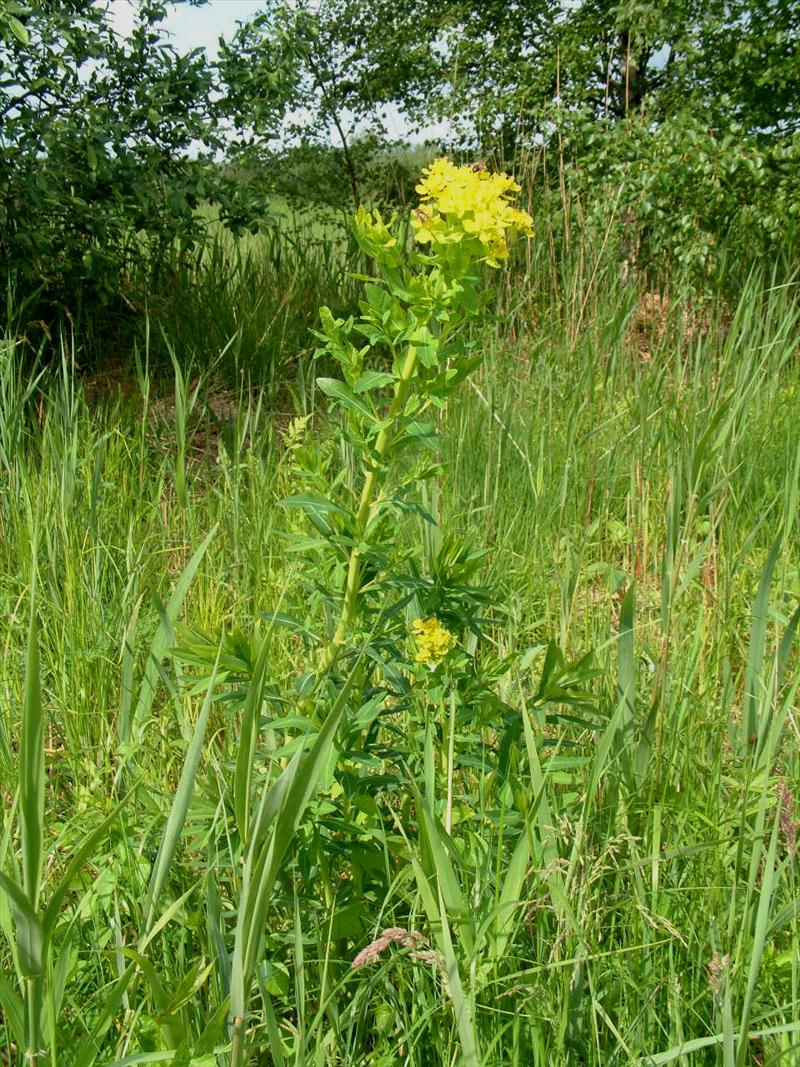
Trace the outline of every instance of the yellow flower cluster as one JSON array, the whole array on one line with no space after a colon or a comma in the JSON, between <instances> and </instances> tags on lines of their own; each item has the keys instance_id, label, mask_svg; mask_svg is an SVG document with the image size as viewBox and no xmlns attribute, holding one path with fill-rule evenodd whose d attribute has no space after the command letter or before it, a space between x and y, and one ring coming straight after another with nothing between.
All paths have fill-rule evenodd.
<instances>
[{"instance_id":1,"label":"yellow flower cluster","mask_svg":"<svg viewBox=\"0 0 800 1067\"><path fill-rule=\"evenodd\" d=\"M425 620L418 619L410 624L416 647L415 662L436 665L443 660L455 645L455 636L441 625L436 618L432 617Z\"/></svg>"},{"instance_id":2,"label":"yellow flower cluster","mask_svg":"<svg viewBox=\"0 0 800 1067\"><path fill-rule=\"evenodd\" d=\"M421 198L421 206L412 214L411 223L419 243L452 244L471 239L477 242L482 252L481 258L495 268L508 256L509 239L517 235L533 236L533 222L531 215L510 203L521 189L514 179L504 173L491 173L481 164L458 166L446 158L439 158L423 171L422 181L415 187Z\"/></svg>"}]
</instances>

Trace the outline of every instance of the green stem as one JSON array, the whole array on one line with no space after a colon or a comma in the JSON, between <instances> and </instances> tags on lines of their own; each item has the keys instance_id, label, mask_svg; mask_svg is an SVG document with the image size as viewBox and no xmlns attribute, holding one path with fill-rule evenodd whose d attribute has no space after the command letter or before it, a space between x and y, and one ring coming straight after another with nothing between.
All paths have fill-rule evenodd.
<instances>
[{"instance_id":1,"label":"green stem","mask_svg":"<svg viewBox=\"0 0 800 1067\"><path fill-rule=\"evenodd\" d=\"M450 691L450 709L448 743L447 760L447 790L445 816L445 830L447 834L451 835L452 825L453 793L454 775L454 764L456 703L454 690Z\"/></svg>"},{"instance_id":2,"label":"green stem","mask_svg":"<svg viewBox=\"0 0 800 1067\"><path fill-rule=\"evenodd\" d=\"M45 1055L42 1046L41 1021L42 980L39 976L26 980L27 1021L27 1043L28 1047L25 1058L27 1062L35 1066Z\"/></svg>"},{"instance_id":3,"label":"green stem","mask_svg":"<svg viewBox=\"0 0 800 1067\"><path fill-rule=\"evenodd\" d=\"M386 415L386 424L375 440L375 458L371 468L366 474L355 522L353 547L350 554L342 609L337 628L322 654L317 671L317 679L322 678L335 664L342 650L357 613L359 595L361 591L361 554L360 543L371 519L376 492L385 480L385 473L381 469L381 462L396 429L396 424L404 409L417 363L416 347L411 346L408 351L396 385L393 398Z\"/></svg>"},{"instance_id":4,"label":"green stem","mask_svg":"<svg viewBox=\"0 0 800 1067\"><path fill-rule=\"evenodd\" d=\"M233 1038L231 1052L231 1067L244 1067L246 1060L245 1048L246 1022L243 1017L235 1017L233 1027Z\"/></svg>"}]
</instances>

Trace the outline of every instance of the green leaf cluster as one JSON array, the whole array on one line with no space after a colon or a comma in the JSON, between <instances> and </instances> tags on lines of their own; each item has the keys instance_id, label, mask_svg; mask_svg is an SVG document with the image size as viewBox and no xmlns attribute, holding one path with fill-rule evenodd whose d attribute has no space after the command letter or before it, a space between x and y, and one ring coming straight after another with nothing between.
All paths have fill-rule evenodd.
<instances>
[{"instance_id":1,"label":"green leaf cluster","mask_svg":"<svg viewBox=\"0 0 800 1067\"><path fill-rule=\"evenodd\" d=\"M134 28L125 38L117 32L108 6L86 0L26 5L4 2L0 7L0 273L23 300L37 293L39 314L65 307L71 314L131 297L134 284L143 279L155 285L206 236L207 228L200 206L215 202L222 220L238 231L255 223L264 210L263 198L215 160L224 145L231 100L221 90L218 73L202 50L181 53L166 38L161 27L167 6L159 0L137 3Z\"/></svg>"}]
</instances>

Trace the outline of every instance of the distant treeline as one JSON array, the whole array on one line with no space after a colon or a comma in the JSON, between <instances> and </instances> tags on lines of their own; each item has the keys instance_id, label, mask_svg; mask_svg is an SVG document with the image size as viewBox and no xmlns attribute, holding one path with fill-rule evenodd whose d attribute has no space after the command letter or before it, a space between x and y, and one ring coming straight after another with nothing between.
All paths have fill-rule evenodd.
<instances>
[{"instance_id":1,"label":"distant treeline","mask_svg":"<svg viewBox=\"0 0 800 1067\"><path fill-rule=\"evenodd\" d=\"M274 196L349 211L360 200L399 205L409 202L420 165L437 153L480 159L516 171L537 217L562 218L563 245L574 223L592 226L633 270L689 276L698 287L719 274L724 258L762 256L793 249L800 206L800 7L792 0L659 0L648 2L520 0L306 0L268 5L225 43L214 63L202 52L180 54L163 32L164 0L139 0L135 30L125 40L116 35L107 10L89 0L27 6L0 0L0 275L12 294L12 305L47 323L62 315L83 323L100 309L132 307L143 293L162 291L209 235L205 203L235 236L271 226ZM412 145L394 143L386 132L388 113L402 116ZM444 143L423 145L413 133L432 126L450 131Z\"/></svg>"}]
</instances>

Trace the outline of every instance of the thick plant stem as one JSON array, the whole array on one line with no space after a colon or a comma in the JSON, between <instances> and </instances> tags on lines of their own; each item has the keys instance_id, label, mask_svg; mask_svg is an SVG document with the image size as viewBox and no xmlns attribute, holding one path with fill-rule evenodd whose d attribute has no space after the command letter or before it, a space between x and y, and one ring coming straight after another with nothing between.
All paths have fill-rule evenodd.
<instances>
[{"instance_id":1,"label":"thick plant stem","mask_svg":"<svg viewBox=\"0 0 800 1067\"><path fill-rule=\"evenodd\" d=\"M417 349L412 346L408 351L395 387L394 395L386 416L387 425L379 432L375 442L375 459L365 478L355 522L354 544L350 554L341 614L335 632L322 654L317 671L317 679L322 678L335 664L344 646L347 634L355 619L361 587L361 558L360 541L368 527L376 494L384 479L381 469L381 461L393 437L398 419L403 413L417 364Z\"/></svg>"},{"instance_id":2,"label":"thick plant stem","mask_svg":"<svg viewBox=\"0 0 800 1067\"><path fill-rule=\"evenodd\" d=\"M26 980L27 1034L27 1043L28 1047L25 1056L26 1062L35 1065L47 1055L42 1047L41 1020L41 1009L43 990L41 977L37 976Z\"/></svg>"},{"instance_id":3,"label":"thick plant stem","mask_svg":"<svg viewBox=\"0 0 800 1067\"><path fill-rule=\"evenodd\" d=\"M231 1052L231 1067L243 1067L246 1062L245 1040L246 1030L246 1020L240 1016L234 1019L233 1026L233 1038Z\"/></svg>"}]
</instances>

